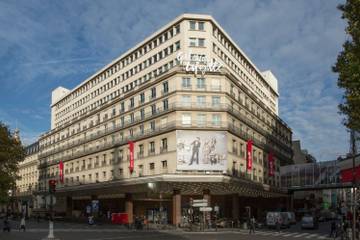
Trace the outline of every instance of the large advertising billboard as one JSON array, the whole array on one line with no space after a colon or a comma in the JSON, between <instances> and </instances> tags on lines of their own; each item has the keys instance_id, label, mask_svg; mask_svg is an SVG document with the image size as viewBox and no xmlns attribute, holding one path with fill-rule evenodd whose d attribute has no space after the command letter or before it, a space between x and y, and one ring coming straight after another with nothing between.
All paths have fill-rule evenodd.
<instances>
[{"instance_id":1,"label":"large advertising billboard","mask_svg":"<svg viewBox=\"0 0 360 240\"><path fill-rule=\"evenodd\" d=\"M200 131L176 130L177 138L177 170L218 170L222 171L227 169L226 161L227 153L227 145L226 132L220 131Z\"/></svg>"}]
</instances>

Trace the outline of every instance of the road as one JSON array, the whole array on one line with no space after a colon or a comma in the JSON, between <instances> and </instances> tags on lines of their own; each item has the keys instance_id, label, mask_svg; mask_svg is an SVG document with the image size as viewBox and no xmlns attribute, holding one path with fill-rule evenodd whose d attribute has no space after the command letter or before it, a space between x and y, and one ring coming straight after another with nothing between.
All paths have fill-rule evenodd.
<instances>
[{"instance_id":1,"label":"road","mask_svg":"<svg viewBox=\"0 0 360 240\"><path fill-rule=\"evenodd\" d=\"M213 230L209 232L188 232L181 230L163 230L159 231L151 230L130 230L118 226L112 225L89 226L85 224L62 222L55 222L55 236L60 239L65 240L114 240L131 239L135 240L139 239L160 240L180 240L184 239L205 240L215 240L219 239L230 240L250 240L254 239L259 240L277 240L281 239L298 240L302 239L307 240L320 240L327 239L330 223L321 223L318 230L301 230L299 225L292 226L290 229L282 229L280 233L273 230L263 229L257 230L255 234L249 235L248 230L232 229L221 229L217 232ZM35 223L37 222L27 221L27 232L20 232L14 228L10 233L0 233L0 240L40 240L47 236L47 222ZM12 226L16 229L18 222L12 222Z\"/></svg>"}]
</instances>

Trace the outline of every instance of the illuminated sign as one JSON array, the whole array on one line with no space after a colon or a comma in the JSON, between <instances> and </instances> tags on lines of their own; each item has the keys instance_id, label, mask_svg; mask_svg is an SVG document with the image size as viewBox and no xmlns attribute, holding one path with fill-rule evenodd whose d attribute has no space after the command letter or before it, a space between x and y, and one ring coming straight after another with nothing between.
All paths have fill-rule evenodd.
<instances>
[{"instance_id":1,"label":"illuminated sign","mask_svg":"<svg viewBox=\"0 0 360 240\"><path fill-rule=\"evenodd\" d=\"M179 52L177 55L177 59L182 66L183 64L185 72L194 72L194 74L198 74L199 72L203 75L207 72L217 72L221 69L223 64L214 59L209 59L205 56L207 55L197 54L192 54L191 51L188 53Z\"/></svg>"}]
</instances>

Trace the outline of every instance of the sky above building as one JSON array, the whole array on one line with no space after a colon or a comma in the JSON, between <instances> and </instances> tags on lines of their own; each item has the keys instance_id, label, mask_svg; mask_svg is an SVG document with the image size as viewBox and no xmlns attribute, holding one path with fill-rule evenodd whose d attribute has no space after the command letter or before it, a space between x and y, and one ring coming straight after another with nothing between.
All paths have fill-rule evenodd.
<instances>
[{"instance_id":1,"label":"sky above building","mask_svg":"<svg viewBox=\"0 0 360 240\"><path fill-rule=\"evenodd\" d=\"M50 129L50 109L51 91L56 87L61 86L71 89L121 54L182 13L199 13L212 15L238 45L257 66L261 70L271 69L279 81L280 103L280 116L293 130L293 139L300 139L304 147L319 160L335 159L339 154L345 154L349 148L349 134L342 125L342 116L339 115L337 106L342 98L342 91L337 88L337 75L330 70L347 37L344 31L346 24L336 6L343 1L329 0L303 1L296 0L256 1L222 0L177 1L173 0L165 1L140 0L132 1L111 0L101 1L74 0L70 1L1 0L0 5L0 119L13 129L17 126L20 130L23 141L28 144L36 140L40 134Z\"/></svg>"}]
</instances>

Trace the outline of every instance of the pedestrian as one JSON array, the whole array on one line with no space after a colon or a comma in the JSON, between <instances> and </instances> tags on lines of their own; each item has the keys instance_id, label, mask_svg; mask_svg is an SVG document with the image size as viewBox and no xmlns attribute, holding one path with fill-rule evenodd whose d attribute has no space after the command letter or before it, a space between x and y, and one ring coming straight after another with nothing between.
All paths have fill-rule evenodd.
<instances>
[{"instance_id":1,"label":"pedestrian","mask_svg":"<svg viewBox=\"0 0 360 240\"><path fill-rule=\"evenodd\" d=\"M336 227L336 223L334 219L331 223L331 226L330 237L332 237L336 238L337 236Z\"/></svg>"},{"instance_id":2,"label":"pedestrian","mask_svg":"<svg viewBox=\"0 0 360 240\"><path fill-rule=\"evenodd\" d=\"M280 216L276 218L276 228L279 233L281 228Z\"/></svg>"},{"instance_id":3,"label":"pedestrian","mask_svg":"<svg viewBox=\"0 0 360 240\"><path fill-rule=\"evenodd\" d=\"M250 230L249 229L249 234L254 233L255 235L255 219L253 216L250 220L250 224L249 228Z\"/></svg>"},{"instance_id":4,"label":"pedestrian","mask_svg":"<svg viewBox=\"0 0 360 240\"><path fill-rule=\"evenodd\" d=\"M94 223L94 219L92 215L91 214L88 218L88 223L89 225L93 225Z\"/></svg>"},{"instance_id":5,"label":"pedestrian","mask_svg":"<svg viewBox=\"0 0 360 240\"><path fill-rule=\"evenodd\" d=\"M21 218L19 231L23 230L25 232L26 231L25 222L25 217L24 216Z\"/></svg>"},{"instance_id":6,"label":"pedestrian","mask_svg":"<svg viewBox=\"0 0 360 240\"><path fill-rule=\"evenodd\" d=\"M3 226L3 232L7 231L10 232L11 230L10 222L9 221L7 215L4 219Z\"/></svg>"}]
</instances>

